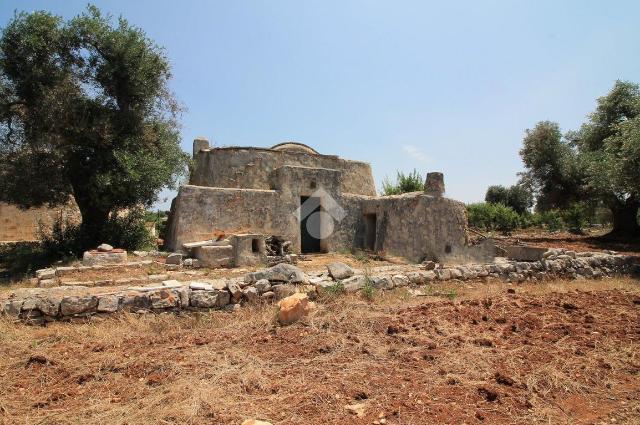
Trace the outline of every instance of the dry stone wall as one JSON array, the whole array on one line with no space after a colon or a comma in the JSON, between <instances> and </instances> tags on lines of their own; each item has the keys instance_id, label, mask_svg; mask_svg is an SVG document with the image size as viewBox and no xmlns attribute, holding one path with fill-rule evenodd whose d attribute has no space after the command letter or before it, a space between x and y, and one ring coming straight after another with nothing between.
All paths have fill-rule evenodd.
<instances>
[{"instance_id":1,"label":"dry stone wall","mask_svg":"<svg viewBox=\"0 0 640 425\"><path fill-rule=\"evenodd\" d=\"M579 253L563 250L548 250L540 261L531 262L499 260L489 264L476 264L447 267L439 267L432 261L421 267L415 265L378 267L367 271L351 270L347 265L330 266L328 270L305 273L293 265L281 264L236 278L182 282L175 280L167 280L155 285L112 288L95 288L64 286L53 288L26 288L16 290L7 297L0 300L0 309L3 314L29 322L40 323L48 321L127 311L143 313L180 310L219 309L236 310L243 303L268 302L286 297L298 292L304 292L312 299L332 288L332 292L356 292L368 286L381 290L389 290L393 288L425 285L438 281L461 281L481 279L499 279L509 282L539 281L559 277L578 279L596 279L621 274L636 273L640 271L637 257L621 255L610 252L597 252ZM343 279L336 279L338 272Z\"/></svg>"}]
</instances>

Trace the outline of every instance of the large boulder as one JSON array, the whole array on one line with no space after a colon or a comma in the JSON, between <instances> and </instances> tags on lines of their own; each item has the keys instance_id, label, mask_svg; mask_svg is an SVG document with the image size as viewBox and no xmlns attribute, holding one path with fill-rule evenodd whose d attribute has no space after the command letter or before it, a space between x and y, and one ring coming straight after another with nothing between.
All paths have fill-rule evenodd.
<instances>
[{"instance_id":1,"label":"large boulder","mask_svg":"<svg viewBox=\"0 0 640 425\"><path fill-rule=\"evenodd\" d=\"M309 301L306 293L297 293L285 298L278 302L278 322L282 325L287 325L296 322L309 313L315 307L314 303Z\"/></svg>"},{"instance_id":2,"label":"large boulder","mask_svg":"<svg viewBox=\"0 0 640 425\"><path fill-rule=\"evenodd\" d=\"M327 266L328 271L330 276L335 280L342 280L350 277L354 275L353 269L349 266L341 262L336 262L328 265Z\"/></svg>"},{"instance_id":3,"label":"large boulder","mask_svg":"<svg viewBox=\"0 0 640 425\"><path fill-rule=\"evenodd\" d=\"M297 284L306 283L308 282L308 278L305 273L297 267L290 264L280 263L272 267L245 275L245 283L253 283L263 279L265 279L271 282L281 282Z\"/></svg>"}]
</instances>

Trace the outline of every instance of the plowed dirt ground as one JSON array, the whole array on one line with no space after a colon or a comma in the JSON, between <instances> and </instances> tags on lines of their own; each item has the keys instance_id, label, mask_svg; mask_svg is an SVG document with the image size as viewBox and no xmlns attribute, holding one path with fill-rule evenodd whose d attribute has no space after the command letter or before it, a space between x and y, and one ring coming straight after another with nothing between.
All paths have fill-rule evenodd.
<instances>
[{"instance_id":1,"label":"plowed dirt ground","mask_svg":"<svg viewBox=\"0 0 640 425\"><path fill-rule=\"evenodd\" d=\"M453 283L432 285L423 296L411 295L406 289L374 294L371 301L355 295L319 299L316 311L303 321L287 327L275 326L275 305L244 307L237 313L214 312L197 314L125 315L74 323L54 323L42 328L0 320L0 423L41 424L238 424L247 418L260 418L276 424L328 424L543 423L547 424L640 423L640 281L625 278L512 286L502 283Z\"/></svg>"}]
</instances>

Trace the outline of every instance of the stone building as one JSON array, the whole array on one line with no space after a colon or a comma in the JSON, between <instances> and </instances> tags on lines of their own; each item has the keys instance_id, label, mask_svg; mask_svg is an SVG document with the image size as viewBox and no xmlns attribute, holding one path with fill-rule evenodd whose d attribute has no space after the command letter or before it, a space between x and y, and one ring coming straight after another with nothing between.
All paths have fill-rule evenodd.
<instances>
[{"instance_id":1,"label":"stone building","mask_svg":"<svg viewBox=\"0 0 640 425\"><path fill-rule=\"evenodd\" d=\"M165 247L175 251L195 250L195 256L210 264L239 265L259 261L264 255L264 239L273 236L289 243L293 253L305 253L365 249L404 257L411 261L436 260L460 261L483 254L468 246L466 209L463 203L443 197L444 185L442 173L428 173L424 191L384 197L377 196L371 169L368 163L343 159L334 155L324 155L305 145L291 142L276 145L271 148L241 147L210 148L206 139L195 139L193 152L195 165L189 184L182 186L172 204ZM238 250L240 245L245 246L247 252L244 259Z\"/></svg>"}]
</instances>

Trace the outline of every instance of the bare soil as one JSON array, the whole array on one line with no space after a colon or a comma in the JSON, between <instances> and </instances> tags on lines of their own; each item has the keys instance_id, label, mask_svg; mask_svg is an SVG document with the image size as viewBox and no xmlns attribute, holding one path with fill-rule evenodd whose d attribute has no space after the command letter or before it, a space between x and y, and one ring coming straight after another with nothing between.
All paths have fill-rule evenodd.
<instances>
[{"instance_id":1,"label":"bare soil","mask_svg":"<svg viewBox=\"0 0 640 425\"><path fill-rule=\"evenodd\" d=\"M275 326L275 305L244 307L237 313L166 314L138 316L124 314L108 318L35 327L0 319L0 423L59 424L95 423L116 424L238 424L247 418L260 418L276 424L371 424L384 418L387 424L465 423L469 424L530 423L637 423L640 416L640 283L628 278L593 281L554 282L516 286L500 283L449 283L432 285L423 296L411 296L407 289L375 294L370 302L359 295L337 296L317 301L318 308L303 321L287 327Z\"/></svg>"}]
</instances>

